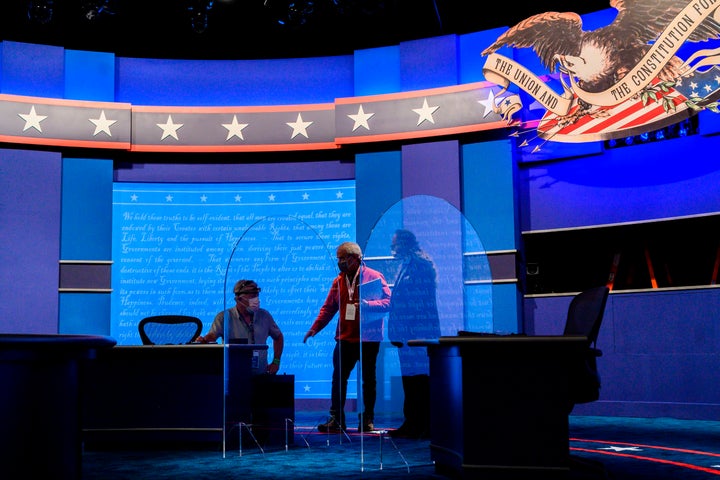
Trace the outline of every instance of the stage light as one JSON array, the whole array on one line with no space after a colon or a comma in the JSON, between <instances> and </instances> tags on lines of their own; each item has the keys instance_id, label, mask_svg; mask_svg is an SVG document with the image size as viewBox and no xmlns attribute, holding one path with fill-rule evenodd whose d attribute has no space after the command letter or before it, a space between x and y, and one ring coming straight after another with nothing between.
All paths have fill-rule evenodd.
<instances>
[{"instance_id":1,"label":"stage light","mask_svg":"<svg viewBox=\"0 0 720 480\"><path fill-rule=\"evenodd\" d=\"M275 18L277 23L284 26L302 26L308 22L315 12L316 3L312 0L299 0L293 1L269 0L265 0L264 6L274 11Z\"/></svg>"},{"instance_id":2,"label":"stage light","mask_svg":"<svg viewBox=\"0 0 720 480\"><path fill-rule=\"evenodd\" d=\"M54 9L54 4L53 0L28 0L28 6L27 13L29 20L42 24L47 24L52 20Z\"/></svg>"},{"instance_id":3,"label":"stage light","mask_svg":"<svg viewBox=\"0 0 720 480\"><path fill-rule=\"evenodd\" d=\"M649 139L649 133L647 132L645 132L641 134L640 133L639 137L642 142L647 142Z\"/></svg>"},{"instance_id":4,"label":"stage light","mask_svg":"<svg viewBox=\"0 0 720 480\"><path fill-rule=\"evenodd\" d=\"M629 146L630 144L631 146L634 142L634 137L630 136L624 139L624 143Z\"/></svg>"},{"instance_id":5,"label":"stage light","mask_svg":"<svg viewBox=\"0 0 720 480\"><path fill-rule=\"evenodd\" d=\"M656 140L661 140L665 139L665 131L666 130L662 129L655 132L655 136Z\"/></svg>"},{"instance_id":6,"label":"stage light","mask_svg":"<svg viewBox=\"0 0 720 480\"><path fill-rule=\"evenodd\" d=\"M81 6L83 15L88 21L92 21L96 20L99 16L113 13L110 9L110 0L84 0Z\"/></svg>"},{"instance_id":7,"label":"stage light","mask_svg":"<svg viewBox=\"0 0 720 480\"><path fill-rule=\"evenodd\" d=\"M213 6L213 0L190 0L188 10L190 17L191 27L195 33L202 34L208 27L208 21L209 13Z\"/></svg>"},{"instance_id":8,"label":"stage light","mask_svg":"<svg viewBox=\"0 0 720 480\"><path fill-rule=\"evenodd\" d=\"M679 137L683 137L687 136L688 133L687 122L682 122L679 126L678 135Z\"/></svg>"}]
</instances>

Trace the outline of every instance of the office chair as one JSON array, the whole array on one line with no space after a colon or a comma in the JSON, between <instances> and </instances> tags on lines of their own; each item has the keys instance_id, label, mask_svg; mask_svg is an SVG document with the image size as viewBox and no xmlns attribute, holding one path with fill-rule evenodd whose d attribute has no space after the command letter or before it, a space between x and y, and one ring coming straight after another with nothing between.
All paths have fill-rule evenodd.
<instances>
[{"instance_id":1,"label":"office chair","mask_svg":"<svg viewBox=\"0 0 720 480\"><path fill-rule=\"evenodd\" d=\"M587 350L580 362L571 366L570 377L570 412L575 404L592 402L599 398L601 384L596 359L602 355L602 351L597 348L596 344L609 292L608 287L602 286L586 290L576 295L570 303L563 335L578 335L587 337Z\"/></svg>"},{"instance_id":2,"label":"office chair","mask_svg":"<svg viewBox=\"0 0 720 480\"><path fill-rule=\"evenodd\" d=\"M587 350L577 362L570 366L569 383L568 415L576 404L592 402L599 399L601 384L596 359L602 355L602 351L597 348L596 344L610 289L604 285L583 291L575 296L569 305L565 328L563 335L578 335L587 337ZM586 478L609 479L609 474L602 462L570 455L570 468L573 473L572 478Z\"/></svg>"},{"instance_id":3,"label":"office chair","mask_svg":"<svg viewBox=\"0 0 720 480\"><path fill-rule=\"evenodd\" d=\"M178 345L191 343L200 335L202 328L202 323L200 319L196 317L183 315L161 315L143 318L138 325L138 329L143 345Z\"/></svg>"}]
</instances>

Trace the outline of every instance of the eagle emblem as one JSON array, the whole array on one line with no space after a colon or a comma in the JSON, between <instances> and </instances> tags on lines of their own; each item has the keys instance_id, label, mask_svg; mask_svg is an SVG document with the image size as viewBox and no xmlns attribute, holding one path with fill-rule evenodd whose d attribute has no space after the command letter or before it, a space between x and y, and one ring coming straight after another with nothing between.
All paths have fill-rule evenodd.
<instances>
[{"instance_id":1,"label":"eagle emblem","mask_svg":"<svg viewBox=\"0 0 720 480\"><path fill-rule=\"evenodd\" d=\"M537 122L538 136L546 140L573 142L603 140L637 134L660 128L686 118L704 109L718 110L717 99L720 95L720 48L712 42L720 38L720 13L715 2L664 0L611 0L609 5L617 11L613 22L603 27L592 30L584 30L581 16L571 12L546 12L529 17L510 28L481 53L488 58L483 66L486 79L502 87L500 93L494 94L496 111L510 123L517 120L512 117L521 111L516 96L505 93L512 82L533 99L533 103L547 110ZM541 77L513 60L497 53L503 46L518 49L531 48L548 73ZM512 112L504 111L504 105L514 104ZM696 48L684 59L688 46ZM501 101L513 96L513 102Z\"/></svg>"}]
</instances>

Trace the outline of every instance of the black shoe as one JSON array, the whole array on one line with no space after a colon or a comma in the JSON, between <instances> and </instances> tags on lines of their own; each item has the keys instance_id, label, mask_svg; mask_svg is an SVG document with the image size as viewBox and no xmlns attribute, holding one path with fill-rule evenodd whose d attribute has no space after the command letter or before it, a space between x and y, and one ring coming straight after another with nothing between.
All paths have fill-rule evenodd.
<instances>
[{"instance_id":1,"label":"black shoe","mask_svg":"<svg viewBox=\"0 0 720 480\"><path fill-rule=\"evenodd\" d=\"M338 433L342 432L346 430L346 426L341 424L336 421L334 417L331 417L328 422L324 423L318 425L318 431L325 433Z\"/></svg>"},{"instance_id":2,"label":"black shoe","mask_svg":"<svg viewBox=\"0 0 720 480\"><path fill-rule=\"evenodd\" d=\"M389 432L390 437L395 438L408 438L417 439L422 438L423 432L419 429L414 427L406 422L398 428Z\"/></svg>"},{"instance_id":3,"label":"black shoe","mask_svg":"<svg viewBox=\"0 0 720 480\"><path fill-rule=\"evenodd\" d=\"M358 432L370 432L374 431L374 427L373 420L370 418L360 416L359 415L360 419L358 426Z\"/></svg>"}]
</instances>

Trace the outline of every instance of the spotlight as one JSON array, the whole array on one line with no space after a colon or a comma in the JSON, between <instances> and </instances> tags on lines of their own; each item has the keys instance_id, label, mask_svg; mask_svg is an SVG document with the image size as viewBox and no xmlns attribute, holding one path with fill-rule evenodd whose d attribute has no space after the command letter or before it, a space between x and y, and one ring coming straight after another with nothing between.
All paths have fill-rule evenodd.
<instances>
[{"instance_id":1,"label":"spotlight","mask_svg":"<svg viewBox=\"0 0 720 480\"><path fill-rule=\"evenodd\" d=\"M663 129L656 131L655 136L656 140L661 140L665 139L665 130Z\"/></svg>"},{"instance_id":2,"label":"spotlight","mask_svg":"<svg viewBox=\"0 0 720 480\"><path fill-rule=\"evenodd\" d=\"M94 21L100 16L106 14L113 14L109 7L110 7L110 0L84 0L81 5L82 11L83 16L89 21Z\"/></svg>"},{"instance_id":3,"label":"spotlight","mask_svg":"<svg viewBox=\"0 0 720 480\"><path fill-rule=\"evenodd\" d=\"M265 0L263 5L275 11L275 15L277 23L284 26L301 26L306 24L315 11L316 3L312 0L292 0L288 2L277 0Z\"/></svg>"},{"instance_id":4,"label":"spotlight","mask_svg":"<svg viewBox=\"0 0 720 480\"><path fill-rule=\"evenodd\" d=\"M625 138L624 143L629 146L630 144L631 146L634 142L634 137L630 136Z\"/></svg>"},{"instance_id":5,"label":"spotlight","mask_svg":"<svg viewBox=\"0 0 720 480\"><path fill-rule=\"evenodd\" d=\"M54 8L54 4L53 0L28 0L28 6L27 13L29 20L42 24L47 24L52 20Z\"/></svg>"},{"instance_id":6,"label":"spotlight","mask_svg":"<svg viewBox=\"0 0 720 480\"><path fill-rule=\"evenodd\" d=\"M190 21L192 30L199 34L203 33L208 27L208 15L213 6L213 0L190 0L190 3L188 7L188 11L190 15Z\"/></svg>"}]
</instances>

